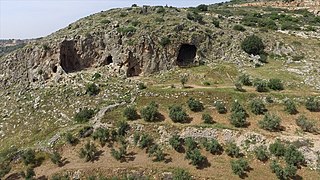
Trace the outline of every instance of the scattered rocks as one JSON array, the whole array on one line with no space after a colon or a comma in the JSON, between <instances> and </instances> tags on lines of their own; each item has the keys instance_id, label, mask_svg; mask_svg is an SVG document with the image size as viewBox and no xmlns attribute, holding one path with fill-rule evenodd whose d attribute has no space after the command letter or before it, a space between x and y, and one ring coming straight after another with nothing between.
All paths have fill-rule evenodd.
<instances>
[{"instance_id":1,"label":"scattered rocks","mask_svg":"<svg viewBox=\"0 0 320 180\"><path fill-rule=\"evenodd\" d=\"M251 152L255 150L255 148L266 144L266 137L260 134L253 132L248 132L244 134L239 136L236 140L236 144L241 147L245 150L249 152Z\"/></svg>"},{"instance_id":2,"label":"scattered rocks","mask_svg":"<svg viewBox=\"0 0 320 180\"><path fill-rule=\"evenodd\" d=\"M49 139L48 144L49 147L53 147L58 140L59 140L61 136L60 133L55 134L52 138Z\"/></svg>"},{"instance_id":3,"label":"scattered rocks","mask_svg":"<svg viewBox=\"0 0 320 180\"><path fill-rule=\"evenodd\" d=\"M75 171L72 175L72 179L75 180L80 180L82 175L82 172L79 170Z\"/></svg>"},{"instance_id":4,"label":"scattered rocks","mask_svg":"<svg viewBox=\"0 0 320 180\"><path fill-rule=\"evenodd\" d=\"M165 126L159 126L158 129L158 133L160 134L159 143L162 144L168 144L169 140L171 136L170 133L168 133Z\"/></svg>"},{"instance_id":5,"label":"scattered rocks","mask_svg":"<svg viewBox=\"0 0 320 180\"><path fill-rule=\"evenodd\" d=\"M213 139L217 138L217 130L212 128L200 128L188 127L182 131L180 136L183 138L191 137L196 138L204 138Z\"/></svg>"}]
</instances>

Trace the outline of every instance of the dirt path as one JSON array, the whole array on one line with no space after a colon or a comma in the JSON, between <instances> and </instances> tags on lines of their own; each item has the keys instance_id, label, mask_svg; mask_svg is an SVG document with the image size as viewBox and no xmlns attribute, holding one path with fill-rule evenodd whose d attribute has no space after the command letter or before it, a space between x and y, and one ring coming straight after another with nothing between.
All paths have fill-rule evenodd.
<instances>
[{"instance_id":1,"label":"dirt path","mask_svg":"<svg viewBox=\"0 0 320 180\"><path fill-rule=\"evenodd\" d=\"M229 89L235 89L235 86L233 85L218 85L206 86L194 84L186 84L185 87L185 89ZM167 88L172 86L182 88L181 84L157 84L152 86L157 87L162 87ZM244 88L245 92L256 93L260 94L261 93L257 92L255 87L253 86L243 86L243 90ZM302 95L304 94L297 94L297 91L291 90L284 89L286 90L282 90L281 93L285 94ZM308 92L309 95L320 95L320 92ZM303 93L305 92L301 92L299 93Z\"/></svg>"}]
</instances>

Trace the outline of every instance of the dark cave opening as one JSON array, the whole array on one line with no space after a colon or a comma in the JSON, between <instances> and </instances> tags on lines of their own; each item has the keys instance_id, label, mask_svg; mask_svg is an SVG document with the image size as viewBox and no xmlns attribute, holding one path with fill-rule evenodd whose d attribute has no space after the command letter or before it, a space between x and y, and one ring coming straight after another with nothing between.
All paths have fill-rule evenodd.
<instances>
[{"instance_id":1,"label":"dark cave opening","mask_svg":"<svg viewBox=\"0 0 320 180\"><path fill-rule=\"evenodd\" d=\"M60 46L60 64L64 71L67 73L76 71L81 70L80 59L78 55L74 46L75 46L75 42L71 40L66 40L62 42Z\"/></svg>"},{"instance_id":2,"label":"dark cave opening","mask_svg":"<svg viewBox=\"0 0 320 180\"><path fill-rule=\"evenodd\" d=\"M179 51L177 59L177 65L180 66L187 66L194 63L194 62L196 55L197 49L195 45L186 44L182 44L179 49Z\"/></svg>"},{"instance_id":3,"label":"dark cave opening","mask_svg":"<svg viewBox=\"0 0 320 180\"><path fill-rule=\"evenodd\" d=\"M139 65L138 64L134 66L133 66L129 68L128 67L127 74L128 77L139 76L141 72L141 69Z\"/></svg>"},{"instance_id":4,"label":"dark cave opening","mask_svg":"<svg viewBox=\"0 0 320 180\"><path fill-rule=\"evenodd\" d=\"M113 63L113 60L111 55L109 55L106 60L107 65L109 65L109 64Z\"/></svg>"},{"instance_id":5,"label":"dark cave opening","mask_svg":"<svg viewBox=\"0 0 320 180\"><path fill-rule=\"evenodd\" d=\"M127 77L139 76L141 74L142 70L141 71L141 66L140 62L136 59L131 51L128 52L128 56L127 63L128 61Z\"/></svg>"},{"instance_id":6,"label":"dark cave opening","mask_svg":"<svg viewBox=\"0 0 320 180\"><path fill-rule=\"evenodd\" d=\"M54 66L52 69L53 73L56 73L57 71L57 66Z\"/></svg>"}]
</instances>

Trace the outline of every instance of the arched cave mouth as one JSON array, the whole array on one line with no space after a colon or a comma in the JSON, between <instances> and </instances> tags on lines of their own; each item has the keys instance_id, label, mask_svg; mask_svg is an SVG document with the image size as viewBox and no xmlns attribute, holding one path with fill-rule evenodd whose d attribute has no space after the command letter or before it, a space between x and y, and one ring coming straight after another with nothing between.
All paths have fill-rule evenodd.
<instances>
[{"instance_id":1,"label":"arched cave mouth","mask_svg":"<svg viewBox=\"0 0 320 180\"><path fill-rule=\"evenodd\" d=\"M139 76L141 73L142 72L140 63L137 58L136 59L131 51L129 51L128 56L127 63L128 61L127 77Z\"/></svg>"},{"instance_id":2,"label":"arched cave mouth","mask_svg":"<svg viewBox=\"0 0 320 180\"><path fill-rule=\"evenodd\" d=\"M197 49L195 45L186 44L182 44L179 49L179 51L177 59L177 65L180 66L187 66L194 63L194 62L196 55Z\"/></svg>"},{"instance_id":3,"label":"arched cave mouth","mask_svg":"<svg viewBox=\"0 0 320 180\"><path fill-rule=\"evenodd\" d=\"M62 42L60 46L60 64L64 71L67 73L81 70L80 58L79 57L75 48L75 42L72 40L66 40Z\"/></svg>"},{"instance_id":4,"label":"arched cave mouth","mask_svg":"<svg viewBox=\"0 0 320 180\"><path fill-rule=\"evenodd\" d=\"M106 64L108 65L114 62L113 61L113 60L111 55L109 55L106 60Z\"/></svg>"},{"instance_id":5,"label":"arched cave mouth","mask_svg":"<svg viewBox=\"0 0 320 180\"><path fill-rule=\"evenodd\" d=\"M127 75L128 77L139 76L141 72L141 70L140 66L137 65L137 66L132 67L127 70Z\"/></svg>"},{"instance_id":6,"label":"arched cave mouth","mask_svg":"<svg viewBox=\"0 0 320 180\"><path fill-rule=\"evenodd\" d=\"M53 73L56 73L57 71L57 66L53 66L52 69Z\"/></svg>"}]
</instances>

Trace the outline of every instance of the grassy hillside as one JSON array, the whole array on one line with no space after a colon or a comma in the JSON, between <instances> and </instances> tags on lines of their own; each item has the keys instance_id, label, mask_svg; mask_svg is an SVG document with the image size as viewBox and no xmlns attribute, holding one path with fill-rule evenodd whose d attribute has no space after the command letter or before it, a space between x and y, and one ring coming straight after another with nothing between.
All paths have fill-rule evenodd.
<instances>
[{"instance_id":1,"label":"grassy hillside","mask_svg":"<svg viewBox=\"0 0 320 180\"><path fill-rule=\"evenodd\" d=\"M47 81L24 89L10 88L0 90L0 177L6 179L40 178L59 179L101 179L105 178L134 179L166 179L182 177L183 172L194 179L264 179L291 178L318 179L320 164L319 152L320 146L319 134L320 130L319 51L319 18L305 11L292 11L273 8L241 7L235 8L222 4L183 9L171 7L151 7L153 13L141 15L143 8L137 7L111 10L95 14L80 20L38 42L55 42L55 38L64 36L87 35L112 24L119 23L111 27L124 33L137 32L125 42L134 45L138 38L139 31L143 30L151 33L170 34L173 27L184 23L184 33L206 33L213 36L218 31L226 35L214 39L222 44L213 54L225 54L224 58L206 61L195 66L177 67L145 76L123 77L112 71L111 66L93 67L77 72L63 74L63 81ZM244 38L252 34L261 38L265 46L258 59L245 53L240 46ZM287 153L276 156L270 147L278 138ZM260 147L266 147L261 154L266 154L267 158L259 161L255 152ZM220 151L210 152L213 139L221 145ZM230 142L239 148L239 152L232 155L230 148ZM256 114L259 105L252 105L255 100L265 106ZM231 50L239 51L239 56L228 56ZM174 135L179 135L174 144L179 148L175 148L172 143ZM267 118L272 119L264 127L262 121ZM181 106L182 111L177 110L172 112L175 105ZM166 44L166 41L159 37L159 42ZM175 42L174 32L170 39ZM297 161L288 158L297 156ZM243 38L232 40L233 36ZM242 107L234 107L237 102ZM243 80L244 74L248 79Z\"/></svg>"}]
</instances>

